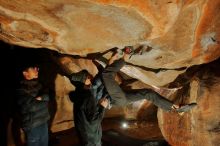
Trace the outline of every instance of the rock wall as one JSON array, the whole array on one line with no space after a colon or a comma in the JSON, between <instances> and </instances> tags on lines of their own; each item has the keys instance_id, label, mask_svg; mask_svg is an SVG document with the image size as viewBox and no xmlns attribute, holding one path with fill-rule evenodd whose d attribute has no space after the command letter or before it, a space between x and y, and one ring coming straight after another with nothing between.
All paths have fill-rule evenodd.
<instances>
[{"instance_id":1,"label":"rock wall","mask_svg":"<svg viewBox=\"0 0 220 146\"><path fill-rule=\"evenodd\" d=\"M179 98L175 100L177 104L178 103L183 104L191 102L197 102L198 106L191 111L181 116L175 113L166 113L160 110L159 109L158 115L158 119L160 128L166 140L173 146L216 146L220 145L219 138L220 140L219 130L220 132L220 115L218 111L220 110L220 96L219 92L220 88L219 84L220 78L220 73L218 68L219 66L219 61L213 63L206 66L201 67L199 72L198 72L190 79L190 83L181 94L178 94Z\"/></svg>"},{"instance_id":2,"label":"rock wall","mask_svg":"<svg viewBox=\"0 0 220 146\"><path fill-rule=\"evenodd\" d=\"M192 1L174 0L158 0L154 1L138 0L133 1L115 0L76 0L72 1L68 0L50 0L46 1L42 0L37 1L25 0L12 0L10 1L0 0L0 39L10 43L24 46L37 48L41 47L55 50L61 53L84 56L91 53L103 52L114 47L123 47L129 45L134 46L137 48L141 46L149 47L143 55L134 57L129 61L130 63L148 68L180 68L212 61L218 58L220 54L219 48L220 32L220 18L220 0L196 0Z\"/></svg>"}]
</instances>

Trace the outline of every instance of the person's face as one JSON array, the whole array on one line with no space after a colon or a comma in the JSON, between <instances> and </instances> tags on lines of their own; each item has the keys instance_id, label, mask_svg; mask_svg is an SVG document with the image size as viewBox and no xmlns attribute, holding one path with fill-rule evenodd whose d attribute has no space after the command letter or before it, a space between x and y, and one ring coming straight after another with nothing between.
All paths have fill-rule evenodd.
<instances>
[{"instance_id":1,"label":"person's face","mask_svg":"<svg viewBox=\"0 0 220 146\"><path fill-rule=\"evenodd\" d=\"M38 77L39 68L37 67L31 67L27 68L24 72L23 70L23 75L26 80L28 80L37 79Z\"/></svg>"},{"instance_id":2,"label":"person's face","mask_svg":"<svg viewBox=\"0 0 220 146\"><path fill-rule=\"evenodd\" d=\"M93 79L92 75L88 75L86 79L84 84L87 86L92 84L92 77Z\"/></svg>"}]
</instances>

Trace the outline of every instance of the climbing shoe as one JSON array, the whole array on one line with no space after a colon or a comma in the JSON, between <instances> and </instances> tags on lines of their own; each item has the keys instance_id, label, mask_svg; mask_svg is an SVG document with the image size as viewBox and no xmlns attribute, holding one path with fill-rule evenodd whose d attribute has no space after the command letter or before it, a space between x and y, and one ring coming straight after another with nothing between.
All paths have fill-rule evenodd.
<instances>
[{"instance_id":1,"label":"climbing shoe","mask_svg":"<svg viewBox=\"0 0 220 146\"><path fill-rule=\"evenodd\" d=\"M196 106L198 105L195 103L189 103L191 104L184 105L179 108L178 108L175 110L179 113L183 113L186 112L190 110Z\"/></svg>"}]
</instances>

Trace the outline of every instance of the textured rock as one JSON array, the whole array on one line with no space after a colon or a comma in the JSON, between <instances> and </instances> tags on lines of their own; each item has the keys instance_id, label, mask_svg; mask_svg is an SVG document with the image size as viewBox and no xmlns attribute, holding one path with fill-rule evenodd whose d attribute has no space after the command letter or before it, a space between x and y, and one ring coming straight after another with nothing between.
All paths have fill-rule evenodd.
<instances>
[{"instance_id":1,"label":"textured rock","mask_svg":"<svg viewBox=\"0 0 220 146\"><path fill-rule=\"evenodd\" d=\"M0 39L11 43L29 47L42 47L52 49L64 53L75 55L85 55L90 53L101 52L114 47L122 47L128 45L139 47L141 45L152 47L140 56L134 56L129 62L133 64L151 68L178 68L211 61L219 57L220 53L219 48L220 31L219 27L220 21L220 15L219 11L220 4L220 0L210 0L180 1L175 0L167 1L161 0L153 1L137 0L139 1L109 0L89 0L85 1L79 0L72 1L68 0L39 1L21 0L14 0L10 1L0 0L0 14L1 32Z\"/></svg>"},{"instance_id":2,"label":"textured rock","mask_svg":"<svg viewBox=\"0 0 220 146\"><path fill-rule=\"evenodd\" d=\"M220 73L218 69L219 65L219 61L215 64L211 64L210 65L199 69L201 70L195 74L193 78L191 78L190 82L190 86L186 87L185 91L182 91L182 94L178 94L180 98L176 99L176 102L179 103L197 102L198 106L190 112L186 113L182 116L180 116L175 113L169 114L171 113L166 113L160 110L158 113L159 126L166 140L173 146L216 146L220 145L219 139L220 137L219 133L220 127L220 115L218 111L220 110L220 98L219 92L220 88L219 84L220 78Z\"/></svg>"}]
</instances>

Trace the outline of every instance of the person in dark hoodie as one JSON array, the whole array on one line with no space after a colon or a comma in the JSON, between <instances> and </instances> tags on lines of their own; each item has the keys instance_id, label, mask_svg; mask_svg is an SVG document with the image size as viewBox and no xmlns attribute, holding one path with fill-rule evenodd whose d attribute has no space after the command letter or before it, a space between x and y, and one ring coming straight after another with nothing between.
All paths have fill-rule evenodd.
<instances>
[{"instance_id":1,"label":"person in dark hoodie","mask_svg":"<svg viewBox=\"0 0 220 146\"><path fill-rule=\"evenodd\" d=\"M124 106L136 101L145 99L146 100L150 101L155 105L160 108L166 111L173 111L178 113L181 114L190 110L196 106L197 105L196 103L192 103L180 106L171 102L171 101L162 96L156 92L150 89L134 89L130 91L124 92L116 81L115 79L116 75L120 70L120 69L127 63L123 60L131 58L131 51L127 50L130 48L121 50L119 49L114 52L108 63L101 62L106 66L102 73L102 80L105 88L111 98L112 105L117 106Z\"/></svg>"},{"instance_id":2,"label":"person in dark hoodie","mask_svg":"<svg viewBox=\"0 0 220 146\"><path fill-rule=\"evenodd\" d=\"M71 100L74 104L74 121L76 130L80 140L82 146L101 146L102 130L101 126L101 122L104 116L104 112L106 108L110 107L110 103L114 106L124 106L132 102L144 99L151 101L157 106L167 111L185 112L191 109L197 105L194 103L190 104L180 107L152 90L148 89L132 90L131 92L127 93L122 90L119 85L115 80L116 73L122 68L125 64L123 57L131 57L128 55L124 54L122 58L119 58L119 53L115 53L109 61L109 64L104 67L97 66L99 70L98 74L94 78L87 70L83 70L77 73L73 73L68 76L71 82L75 87L74 91L70 92L69 96ZM104 64L101 60L96 60L100 64Z\"/></svg>"},{"instance_id":3,"label":"person in dark hoodie","mask_svg":"<svg viewBox=\"0 0 220 146\"><path fill-rule=\"evenodd\" d=\"M19 82L18 86L16 90L16 94L18 110L20 116L21 126L25 134L25 135L27 146L48 146L48 127L47 123L50 117L49 115L48 108L49 95L45 92L43 88L41 83L38 81L38 77L39 69L35 63L28 63L19 68L19 72L22 78Z\"/></svg>"},{"instance_id":4,"label":"person in dark hoodie","mask_svg":"<svg viewBox=\"0 0 220 146\"><path fill-rule=\"evenodd\" d=\"M103 119L105 108L107 108L109 101L105 91L104 92L104 87L99 77L97 75L94 79L86 70L79 71L81 72L71 74L69 77L70 80L75 87L74 91L70 92L70 98L71 100L74 104L74 118L75 128L80 141L81 146L101 146L102 131L101 124L102 119Z\"/></svg>"}]
</instances>

